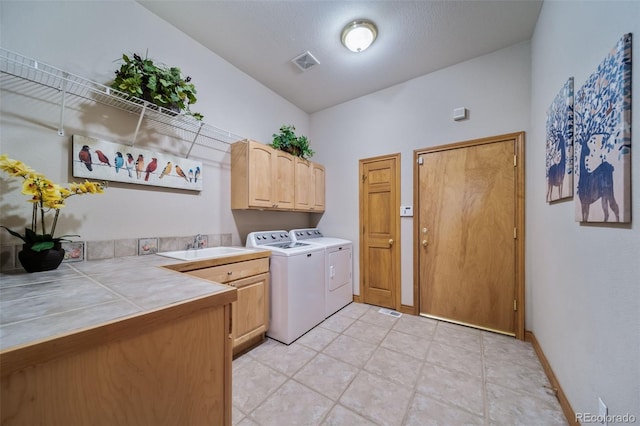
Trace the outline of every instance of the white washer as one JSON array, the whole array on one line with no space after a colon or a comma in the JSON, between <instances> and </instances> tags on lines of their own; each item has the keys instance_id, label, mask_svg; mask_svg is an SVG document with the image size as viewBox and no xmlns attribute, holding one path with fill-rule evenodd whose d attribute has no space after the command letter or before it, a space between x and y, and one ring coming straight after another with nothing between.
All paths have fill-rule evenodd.
<instances>
[{"instance_id":1,"label":"white washer","mask_svg":"<svg viewBox=\"0 0 640 426\"><path fill-rule=\"evenodd\" d=\"M293 229L289 233L293 241L299 241L321 246L325 249L325 317L330 316L348 304L353 300L352 267L352 242L344 239L328 237L324 237L320 230L316 228L309 228L305 229Z\"/></svg>"},{"instance_id":2,"label":"white washer","mask_svg":"<svg viewBox=\"0 0 640 426\"><path fill-rule=\"evenodd\" d=\"M253 232L248 235L246 246L271 250L270 265L271 282L270 287L270 322L266 335L285 344L291 343L324 320L325 314L324 267L325 268L324 250L321 246L300 242L294 242L286 231L282 230L273 231Z\"/></svg>"}]
</instances>

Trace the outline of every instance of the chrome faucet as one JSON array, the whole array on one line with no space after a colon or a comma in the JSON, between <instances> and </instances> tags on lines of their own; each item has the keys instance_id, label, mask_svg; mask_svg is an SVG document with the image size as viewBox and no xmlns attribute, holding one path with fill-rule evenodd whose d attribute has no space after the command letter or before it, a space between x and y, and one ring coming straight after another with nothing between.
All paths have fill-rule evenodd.
<instances>
[{"instance_id":1,"label":"chrome faucet","mask_svg":"<svg viewBox=\"0 0 640 426\"><path fill-rule=\"evenodd\" d=\"M191 249L195 249L196 250L201 248L203 240L203 238L202 234L198 234L194 236L194 238L193 243L187 245L187 250Z\"/></svg>"},{"instance_id":2,"label":"chrome faucet","mask_svg":"<svg viewBox=\"0 0 640 426\"><path fill-rule=\"evenodd\" d=\"M200 249L202 244L203 239L201 234L197 234L194 238L194 242L193 244L195 249Z\"/></svg>"}]
</instances>

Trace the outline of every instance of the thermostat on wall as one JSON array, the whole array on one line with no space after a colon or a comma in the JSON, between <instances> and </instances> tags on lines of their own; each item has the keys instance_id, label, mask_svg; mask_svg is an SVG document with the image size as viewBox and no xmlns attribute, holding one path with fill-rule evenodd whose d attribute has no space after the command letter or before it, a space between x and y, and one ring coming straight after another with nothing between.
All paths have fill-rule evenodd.
<instances>
[{"instance_id":1,"label":"thermostat on wall","mask_svg":"<svg viewBox=\"0 0 640 426\"><path fill-rule=\"evenodd\" d=\"M459 108L455 108L453 111L453 119L454 121L458 121L463 120L467 118L467 108L461 107Z\"/></svg>"},{"instance_id":2,"label":"thermostat on wall","mask_svg":"<svg viewBox=\"0 0 640 426\"><path fill-rule=\"evenodd\" d=\"M413 216L413 207L411 206L401 206L400 209L400 216L409 216L409 217Z\"/></svg>"}]
</instances>

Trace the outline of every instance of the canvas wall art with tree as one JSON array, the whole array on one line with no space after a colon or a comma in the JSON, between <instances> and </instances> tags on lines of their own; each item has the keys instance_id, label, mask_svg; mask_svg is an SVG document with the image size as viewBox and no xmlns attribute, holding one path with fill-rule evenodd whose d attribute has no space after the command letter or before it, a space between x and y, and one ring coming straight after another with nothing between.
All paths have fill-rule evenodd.
<instances>
[{"instance_id":1,"label":"canvas wall art with tree","mask_svg":"<svg viewBox=\"0 0 640 426\"><path fill-rule=\"evenodd\" d=\"M574 187L575 191L575 220L581 222L631 222L631 100L631 34L625 34L575 95Z\"/></svg>"},{"instance_id":2,"label":"canvas wall art with tree","mask_svg":"<svg viewBox=\"0 0 640 426\"><path fill-rule=\"evenodd\" d=\"M571 76L554 99L547 112L546 129L546 172L547 188L546 201L550 202L571 197L573 190L573 151L574 111L574 99L573 78Z\"/></svg>"}]
</instances>

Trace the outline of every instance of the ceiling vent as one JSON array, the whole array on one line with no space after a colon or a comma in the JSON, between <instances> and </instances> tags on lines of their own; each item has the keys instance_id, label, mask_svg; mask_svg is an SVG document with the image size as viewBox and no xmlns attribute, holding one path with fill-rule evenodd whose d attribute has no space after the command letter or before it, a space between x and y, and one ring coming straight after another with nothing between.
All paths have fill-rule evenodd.
<instances>
[{"instance_id":1,"label":"ceiling vent","mask_svg":"<svg viewBox=\"0 0 640 426\"><path fill-rule=\"evenodd\" d=\"M292 64L293 63L303 72L314 66L319 64L319 62L308 50L302 54L298 56L291 60Z\"/></svg>"}]
</instances>

